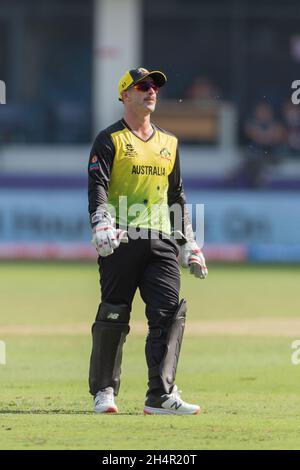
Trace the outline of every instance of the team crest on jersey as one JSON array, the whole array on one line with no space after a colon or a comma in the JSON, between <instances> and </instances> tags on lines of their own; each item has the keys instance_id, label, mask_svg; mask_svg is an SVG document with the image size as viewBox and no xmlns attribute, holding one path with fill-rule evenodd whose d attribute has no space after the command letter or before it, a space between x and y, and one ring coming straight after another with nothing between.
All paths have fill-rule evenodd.
<instances>
[{"instance_id":1,"label":"team crest on jersey","mask_svg":"<svg viewBox=\"0 0 300 470\"><path fill-rule=\"evenodd\" d=\"M171 160L171 154L168 149L164 147L165 148L161 149L160 154L161 157L168 160Z\"/></svg>"},{"instance_id":2,"label":"team crest on jersey","mask_svg":"<svg viewBox=\"0 0 300 470\"><path fill-rule=\"evenodd\" d=\"M130 157L137 157L138 155L138 154L134 148L132 144L126 144L125 156Z\"/></svg>"}]
</instances>

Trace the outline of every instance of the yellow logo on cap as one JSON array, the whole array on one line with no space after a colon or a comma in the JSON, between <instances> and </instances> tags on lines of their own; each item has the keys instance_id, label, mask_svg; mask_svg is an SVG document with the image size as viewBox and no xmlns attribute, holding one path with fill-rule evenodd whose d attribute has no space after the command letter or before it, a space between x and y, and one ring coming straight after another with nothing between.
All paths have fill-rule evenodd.
<instances>
[{"instance_id":1,"label":"yellow logo on cap","mask_svg":"<svg viewBox=\"0 0 300 470\"><path fill-rule=\"evenodd\" d=\"M119 99L121 99L121 92L125 90L132 84L133 80L128 70L121 78L119 81L118 86L119 95Z\"/></svg>"}]
</instances>

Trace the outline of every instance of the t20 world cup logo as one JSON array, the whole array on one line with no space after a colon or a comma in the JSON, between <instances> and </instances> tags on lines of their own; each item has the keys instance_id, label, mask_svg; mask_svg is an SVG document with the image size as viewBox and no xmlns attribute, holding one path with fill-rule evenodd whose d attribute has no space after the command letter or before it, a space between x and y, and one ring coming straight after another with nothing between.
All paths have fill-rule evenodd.
<instances>
[{"instance_id":1,"label":"t20 world cup logo","mask_svg":"<svg viewBox=\"0 0 300 470\"><path fill-rule=\"evenodd\" d=\"M0 104L6 104L6 86L4 81L0 80Z\"/></svg>"}]
</instances>

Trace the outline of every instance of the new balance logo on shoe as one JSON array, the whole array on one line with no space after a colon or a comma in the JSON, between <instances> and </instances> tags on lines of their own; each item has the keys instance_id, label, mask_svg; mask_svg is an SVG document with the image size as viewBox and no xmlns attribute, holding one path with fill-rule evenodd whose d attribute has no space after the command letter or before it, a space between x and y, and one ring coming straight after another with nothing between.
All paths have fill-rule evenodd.
<instances>
[{"instance_id":1,"label":"new balance logo on shoe","mask_svg":"<svg viewBox=\"0 0 300 470\"><path fill-rule=\"evenodd\" d=\"M144 410L144 414L163 414L186 415L196 415L200 413L200 406L188 403L183 401L180 396L180 392L175 384L172 388L171 393L162 395L161 397L157 397L149 395L146 399Z\"/></svg>"},{"instance_id":2,"label":"new balance logo on shoe","mask_svg":"<svg viewBox=\"0 0 300 470\"><path fill-rule=\"evenodd\" d=\"M171 408L173 408L177 410L182 406L182 403L177 403L175 400L175 403L174 401L170 407Z\"/></svg>"},{"instance_id":3,"label":"new balance logo on shoe","mask_svg":"<svg viewBox=\"0 0 300 470\"><path fill-rule=\"evenodd\" d=\"M112 312L108 314L107 318L110 319L115 320L119 318L119 314L117 313L112 313Z\"/></svg>"}]
</instances>

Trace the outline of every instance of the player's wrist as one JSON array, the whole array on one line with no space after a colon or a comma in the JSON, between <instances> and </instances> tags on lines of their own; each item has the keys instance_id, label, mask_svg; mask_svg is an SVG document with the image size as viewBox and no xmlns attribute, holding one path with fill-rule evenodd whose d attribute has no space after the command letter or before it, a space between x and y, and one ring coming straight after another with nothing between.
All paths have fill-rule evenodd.
<instances>
[{"instance_id":1,"label":"player's wrist","mask_svg":"<svg viewBox=\"0 0 300 470\"><path fill-rule=\"evenodd\" d=\"M193 238L192 240L188 240L185 246L185 249L190 251L194 253L201 253L201 250L197 243Z\"/></svg>"},{"instance_id":2,"label":"player's wrist","mask_svg":"<svg viewBox=\"0 0 300 470\"><path fill-rule=\"evenodd\" d=\"M102 209L98 209L96 212L91 215L91 223L93 231L93 232L97 231L101 229L105 226L112 228L114 228L114 220L111 215L107 210Z\"/></svg>"}]
</instances>

